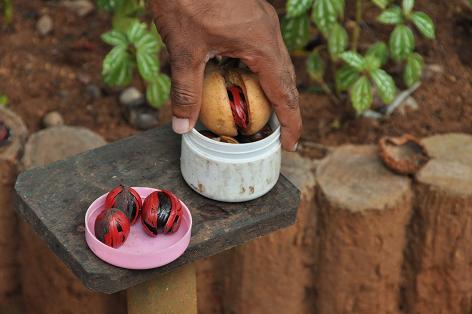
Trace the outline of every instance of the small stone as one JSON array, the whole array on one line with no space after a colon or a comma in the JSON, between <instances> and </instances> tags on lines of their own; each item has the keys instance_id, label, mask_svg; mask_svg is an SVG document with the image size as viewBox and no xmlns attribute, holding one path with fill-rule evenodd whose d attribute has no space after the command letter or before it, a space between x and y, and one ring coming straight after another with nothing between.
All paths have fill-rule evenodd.
<instances>
[{"instance_id":1,"label":"small stone","mask_svg":"<svg viewBox=\"0 0 472 314\"><path fill-rule=\"evenodd\" d=\"M96 85L92 84L88 84L85 89L86 94L91 98L96 99L100 98L102 96L102 92L100 88Z\"/></svg>"},{"instance_id":2,"label":"small stone","mask_svg":"<svg viewBox=\"0 0 472 314\"><path fill-rule=\"evenodd\" d=\"M145 103L145 100L143 95L137 88L133 87L129 87L122 92L119 97L119 100L122 105L129 106L137 106L141 105Z\"/></svg>"},{"instance_id":3,"label":"small stone","mask_svg":"<svg viewBox=\"0 0 472 314\"><path fill-rule=\"evenodd\" d=\"M90 1L86 0L71 0L69 1L62 1L61 4L63 6L74 12L79 16L81 17L85 16L89 14L94 10L94 6Z\"/></svg>"},{"instance_id":4,"label":"small stone","mask_svg":"<svg viewBox=\"0 0 472 314\"><path fill-rule=\"evenodd\" d=\"M46 15L44 15L40 17L36 24L36 28L39 33L43 36L45 36L49 34L53 29L53 22L50 16Z\"/></svg>"},{"instance_id":5,"label":"small stone","mask_svg":"<svg viewBox=\"0 0 472 314\"><path fill-rule=\"evenodd\" d=\"M83 72L79 72L77 75L77 78L81 83L86 84L90 83L91 81L91 76L88 74Z\"/></svg>"},{"instance_id":6,"label":"small stone","mask_svg":"<svg viewBox=\"0 0 472 314\"><path fill-rule=\"evenodd\" d=\"M150 129L155 127L159 124L158 115L158 111L152 108L145 104L141 105L132 107L128 112L127 119L131 126L137 129L144 130Z\"/></svg>"},{"instance_id":7,"label":"small stone","mask_svg":"<svg viewBox=\"0 0 472 314\"><path fill-rule=\"evenodd\" d=\"M411 96L409 96L405 101L401 103L399 107L397 109L399 113L403 115L406 114L406 110L408 107L411 111L415 111L419 109L419 106L416 100Z\"/></svg>"},{"instance_id":8,"label":"small stone","mask_svg":"<svg viewBox=\"0 0 472 314\"><path fill-rule=\"evenodd\" d=\"M47 113L43 118L43 125L47 128L61 126L65 123L64 122L62 115L59 112L55 111L54 111Z\"/></svg>"}]
</instances>

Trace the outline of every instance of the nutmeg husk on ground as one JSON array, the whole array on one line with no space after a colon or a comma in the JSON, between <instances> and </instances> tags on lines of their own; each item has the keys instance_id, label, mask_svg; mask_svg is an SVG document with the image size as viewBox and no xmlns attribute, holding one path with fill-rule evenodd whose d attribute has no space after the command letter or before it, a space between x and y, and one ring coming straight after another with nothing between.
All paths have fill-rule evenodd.
<instances>
[{"instance_id":1,"label":"nutmeg husk on ground","mask_svg":"<svg viewBox=\"0 0 472 314\"><path fill-rule=\"evenodd\" d=\"M420 170L422 166L424 166L429 159L428 155L425 148L418 139L408 133L399 137L382 137L379 142L379 154L385 165L391 170L399 174L407 175L414 174Z\"/></svg>"},{"instance_id":2,"label":"nutmeg husk on ground","mask_svg":"<svg viewBox=\"0 0 472 314\"><path fill-rule=\"evenodd\" d=\"M223 136L235 137L239 134L248 135L253 135L262 129L268 122L272 113L272 108L262 89L256 76L252 73L243 69L223 69L211 64L206 67L203 91L202 103L200 111L200 120L207 129L218 135ZM247 128L238 127L234 118L227 89L233 86L240 88L247 106Z\"/></svg>"}]
</instances>

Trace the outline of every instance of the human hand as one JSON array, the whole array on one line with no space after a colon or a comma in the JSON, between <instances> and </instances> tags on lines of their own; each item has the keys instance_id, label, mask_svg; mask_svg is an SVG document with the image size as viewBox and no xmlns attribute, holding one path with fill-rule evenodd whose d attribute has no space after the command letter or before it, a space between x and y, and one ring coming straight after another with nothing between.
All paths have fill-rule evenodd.
<instances>
[{"instance_id":1,"label":"human hand","mask_svg":"<svg viewBox=\"0 0 472 314\"><path fill-rule=\"evenodd\" d=\"M294 151L301 133L302 124L298 101L294 69L281 35L278 17L273 7L264 0L241 0L237 1L217 0L149 0L150 7L154 16L156 25L169 52L171 68L172 91L171 96L173 115L173 130L181 134L191 130L198 119L201 102L205 66L209 59L217 55L238 58L256 74L265 93L274 108L281 126L281 140L283 149Z\"/></svg>"}]
</instances>

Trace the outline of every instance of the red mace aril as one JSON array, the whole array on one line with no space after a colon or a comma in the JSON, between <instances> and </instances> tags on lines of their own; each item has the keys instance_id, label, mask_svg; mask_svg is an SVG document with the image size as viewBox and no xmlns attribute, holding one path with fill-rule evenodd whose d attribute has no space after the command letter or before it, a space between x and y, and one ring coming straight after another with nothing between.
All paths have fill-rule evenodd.
<instances>
[{"instance_id":1,"label":"red mace aril","mask_svg":"<svg viewBox=\"0 0 472 314\"><path fill-rule=\"evenodd\" d=\"M234 85L227 89L230 102L230 105L232 112L234 120L237 126L242 129L246 129L248 121L247 112L247 105L244 96L243 92L240 87Z\"/></svg>"},{"instance_id":2,"label":"red mace aril","mask_svg":"<svg viewBox=\"0 0 472 314\"><path fill-rule=\"evenodd\" d=\"M116 208L122 210L128 218L132 225L137 221L142 205L142 199L136 191L130 187L120 185L109 192L106 198L105 205L105 209L112 208Z\"/></svg>"},{"instance_id":3,"label":"red mace aril","mask_svg":"<svg viewBox=\"0 0 472 314\"><path fill-rule=\"evenodd\" d=\"M10 131L8 127L2 122L0 122L0 147L3 143L4 145L8 140L10 136Z\"/></svg>"},{"instance_id":4,"label":"red mace aril","mask_svg":"<svg viewBox=\"0 0 472 314\"><path fill-rule=\"evenodd\" d=\"M142 209L141 218L144 230L149 235L155 237L159 233L173 233L177 231L180 225L182 217L182 205L179 199L172 193L169 191L164 190L152 192L145 200Z\"/></svg>"},{"instance_id":5,"label":"red mace aril","mask_svg":"<svg viewBox=\"0 0 472 314\"><path fill-rule=\"evenodd\" d=\"M121 210L114 208L110 208L102 211L97 217L95 221L94 229L96 238L105 244L111 247L116 248L120 247L126 240L129 234L130 230L130 223L128 218Z\"/></svg>"}]
</instances>

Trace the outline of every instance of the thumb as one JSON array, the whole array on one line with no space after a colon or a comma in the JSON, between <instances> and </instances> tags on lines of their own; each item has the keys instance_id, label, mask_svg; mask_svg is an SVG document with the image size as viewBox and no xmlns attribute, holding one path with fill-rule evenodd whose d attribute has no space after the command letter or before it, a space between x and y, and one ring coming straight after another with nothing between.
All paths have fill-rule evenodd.
<instances>
[{"instance_id":1,"label":"thumb","mask_svg":"<svg viewBox=\"0 0 472 314\"><path fill-rule=\"evenodd\" d=\"M182 134L189 132L195 125L198 118L201 104L205 63L204 61L195 60L195 56L191 55L181 56L174 59L171 58L171 78L172 84L171 97L172 109L173 113L172 126L175 133Z\"/></svg>"}]
</instances>

